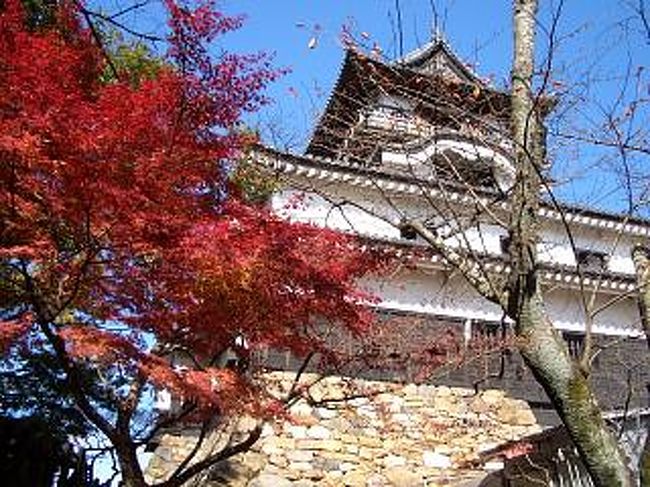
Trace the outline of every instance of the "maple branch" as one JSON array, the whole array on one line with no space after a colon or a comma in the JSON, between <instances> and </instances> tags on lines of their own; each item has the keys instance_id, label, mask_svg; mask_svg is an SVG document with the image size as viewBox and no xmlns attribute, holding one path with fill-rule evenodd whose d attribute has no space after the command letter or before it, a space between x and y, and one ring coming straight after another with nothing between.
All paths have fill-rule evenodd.
<instances>
[{"instance_id":1,"label":"maple branch","mask_svg":"<svg viewBox=\"0 0 650 487\"><path fill-rule=\"evenodd\" d=\"M136 31L123 24L122 22L115 20L115 16L108 16L96 11L90 10L80 5L80 10L85 17L95 17L108 23L129 34L147 41L154 42L162 42L166 40L161 37Z\"/></svg>"},{"instance_id":2,"label":"maple branch","mask_svg":"<svg viewBox=\"0 0 650 487\"><path fill-rule=\"evenodd\" d=\"M208 468L216 464L233 456L247 451L258 441L261 436L262 430L262 426L258 425L251 431L246 439L234 445L230 445L226 447L217 454L194 464L176 477L154 485L153 487L179 487L189 480L195 475Z\"/></svg>"},{"instance_id":3,"label":"maple branch","mask_svg":"<svg viewBox=\"0 0 650 487\"><path fill-rule=\"evenodd\" d=\"M303 361L301 365L294 378L290 391L285 399L285 403L289 403L293 398L299 395L298 386L300 379L303 374L316 353L312 350L306 357Z\"/></svg>"},{"instance_id":4,"label":"maple branch","mask_svg":"<svg viewBox=\"0 0 650 487\"><path fill-rule=\"evenodd\" d=\"M177 466L169 478L175 478L181 473L197 454L205 439L209 430L210 422L207 420L203 420L200 431L198 437L195 442L193 448Z\"/></svg>"},{"instance_id":5,"label":"maple branch","mask_svg":"<svg viewBox=\"0 0 650 487\"><path fill-rule=\"evenodd\" d=\"M152 3L152 0L143 0L134 4L110 15L109 18L114 19L121 16L133 11L144 7Z\"/></svg>"},{"instance_id":6,"label":"maple branch","mask_svg":"<svg viewBox=\"0 0 650 487\"><path fill-rule=\"evenodd\" d=\"M650 44L650 23L647 16L646 11L645 0L638 0L638 6L633 10L638 14L642 24L645 32L646 40L647 44Z\"/></svg>"},{"instance_id":7,"label":"maple branch","mask_svg":"<svg viewBox=\"0 0 650 487\"><path fill-rule=\"evenodd\" d=\"M68 384L71 393L77 405L85 416L114 444L118 438L117 429L101 415L96 410L90 403L86 395L77 369L67 354L63 340L50 327L45 321L39 320L39 326L50 344L54 350L58 361L65 373L65 379Z\"/></svg>"},{"instance_id":8,"label":"maple branch","mask_svg":"<svg viewBox=\"0 0 650 487\"><path fill-rule=\"evenodd\" d=\"M116 423L116 428L124 433L125 432L130 434L130 423L134 412L140 399L140 395L145 382L144 378L138 375L134 380L125 399L123 401L119 401L116 405L118 409Z\"/></svg>"},{"instance_id":9,"label":"maple branch","mask_svg":"<svg viewBox=\"0 0 650 487\"><path fill-rule=\"evenodd\" d=\"M94 40L101 51L115 79L120 79L119 73L111 57L107 51L101 36L94 23L91 18L91 12L84 7L78 0L76 0L76 4L79 10L82 14L88 25Z\"/></svg>"},{"instance_id":10,"label":"maple branch","mask_svg":"<svg viewBox=\"0 0 650 487\"><path fill-rule=\"evenodd\" d=\"M591 136L586 136L578 134L574 134L561 132L554 132L554 135L561 138L569 140L573 140L581 142L586 142L595 145L635 152L650 155L650 147L642 146L634 144L621 140L612 141Z\"/></svg>"}]
</instances>

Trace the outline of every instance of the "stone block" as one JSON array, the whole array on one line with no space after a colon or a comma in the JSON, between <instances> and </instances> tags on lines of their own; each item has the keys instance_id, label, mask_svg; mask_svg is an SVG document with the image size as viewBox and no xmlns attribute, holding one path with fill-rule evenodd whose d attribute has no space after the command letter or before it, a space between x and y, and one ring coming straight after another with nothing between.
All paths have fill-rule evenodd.
<instances>
[{"instance_id":1,"label":"stone block","mask_svg":"<svg viewBox=\"0 0 650 487\"><path fill-rule=\"evenodd\" d=\"M533 415L526 403L508 398L501 390L487 390L477 395L468 390L447 387L375 384L358 380L359 391L374 390L383 392L347 402L339 408L312 407L302 399L291 410L294 421L265 424L263 438L247 453L236 457L240 466L231 468L236 477L228 485L235 487L258 475L266 485L285 485L276 479L295 481L297 486L340 486L384 487L418 485L455 485L461 471L452 467L473 459L481 449L523 436L538 429ZM147 473L149 477L154 474L162 479L173 468L176 457L191 448L199 432L189 429L184 432L164 435ZM325 396L343 391L349 394L349 381L338 379L331 383L323 380L321 393ZM244 430L253 426L253 420L244 418L239 421L239 427ZM219 436L205 441L208 447L221 447ZM281 373L275 373L278 382L284 380ZM169 462L162 461L165 456L169 456Z\"/></svg>"},{"instance_id":2,"label":"stone block","mask_svg":"<svg viewBox=\"0 0 650 487\"><path fill-rule=\"evenodd\" d=\"M366 436L359 436L358 439L358 444L362 446L373 448L379 448L383 446L383 443L381 439L376 437Z\"/></svg>"},{"instance_id":3,"label":"stone block","mask_svg":"<svg viewBox=\"0 0 650 487\"><path fill-rule=\"evenodd\" d=\"M327 452L327 457L333 459L343 462L359 463L360 459L358 455L348 453L336 452Z\"/></svg>"},{"instance_id":4,"label":"stone block","mask_svg":"<svg viewBox=\"0 0 650 487\"><path fill-rule=\"evenodd\" d=\"M272 455L279 455L283 453L283 450L273 444L266 444L262 445L261 450L264 454L269 456Z\"/></svg>"},{"instance_id":5,"label":"stone block","mask_svg":"<svg viewBox=\"0 0 650 487\"><path fill-rule=\"evenodd\" d=\"M307 439L305 440L297 440L296 446L301 449L310 450L340 451L342 447L342 442L339 440L334 440L330 439L326 440L311 440Z\"/></svg>"},{"instance_id":6,"label":"stone block","mask_svg":"<svg viewBox=\"0 0 650 487\"><path fill-rule=\"evenodd\" d=\"M368 476L366 480L366 487L386 487L388 484L386 477L377 473L373 473Z\"/></svg>"},{"instance_id":7,"label":"stone block","mask_svg":"<svg viewBox=\"0 0 650 487\"><path fill-rule=\"evenodd\" d=\"M286 452L286 456L287 460L295 462L308 462L314 459L314 452L310 450L304 450L296 449L298 450L293 450Z\"/></svg>"},{"instance_id":8,"label":"stone block","mask_svg":"<svg viewBox=\"0 0 650 487\"><path fill-rule=\"evenodd\" d=\"M294 471L308 471L313 469L314 468L312 464L308 461L303 461L305 462L290 462L287 467L289 470Z\"/></svg>"},{"instance_id":9,"label":"stone block","mask_svg":"<svg viewBox=\"0 0 650 487\"><path fill-rule=\"evenodd\" d=\"M331 471L338 470L341 463L340 461L334 458L318 457L313 460L313 464L314 468L327 472Z\"/></svg>"},{"instance_id":10,"label":"stone block","mask_svg":"<svg viewBox=\"0 0 650 487\"><path fill-rule=\"evenodd\" d=\"M322 419L332 419L338 416L339 413L338 410L329 408L320 407L316 409L316 415Z\"/></svg>"},{"instance_id":11,"label":"stone block","mask_svg":"<svg viewBox=\"0 0 650 487\"><path fill-rule=\"evenodd\" d=\"M393 467L385 470L383 474L393 487L421 487L423 484L423 479L421 475L412 469L405 467Z\"/></svg>"},{"instance_id":12,"label":"stone block","mask_svg":"<svg viewBox=\"0 0 650 487\"><path fill-rule=\"evenodd\" d=\"M331 438L332 434L330 430L323 426L319 425L315 425L307 428L307 437L314 439L319 439L323 440Z\"/></svg>"},{"instance_id":13,"label":"stone block","mask_svg":"<svg viewBox=\"0 0 650 487\"><path fill-rule=\"evenodd\" d=\"M155 454L162 462L171 462L172 460L173 453L171 448L166 446L161 446L156 449Z\"/></svg>"},{"instance_id":14,"label":"stone block","mask_svg":"<svg viewBox=\"0 0 650 487\"><path fill-rule=\"evenodd\" d=\"M423 452L422 457L422 462L426 467L437 468L441 469L450 468L452 464L451 458L447 455L434 451L427 450Z\"/></svg>"},{"instance_id":15,"label":"stone block","mask_svg":"<svg viewBox=\"0 0 650 487\"><path fill-rule=\"evenodd\" d=\"M352 429L352 425L350 421L343 417L337 417L332 419L325 422L325 424L332 432L337 434L337 435L341 436L347 433Z\"/></svg>"},{"instance_id":16,"label":"stone block","mask_svg":"<svg viewBox=\"0 0 650 487\"><path fill-rule=\"evenodd\" d=\"M512 425L524 426L528 426L536 424L536 419L527 403L523 401L506 400L501 403L496 415L497 419L502 422Z\"/></svg>"},{"instance_id":17,"label":"stone block","mask_svg":"<svg viewBox=\"0 0 650 487\"><path fill-rule=\"evenodd\" d=\"M259 453L250 451L245 453L242 457L242 462L249 468L256 473L262 470L266 464L267 460L265 456Z\"/></svg>"},{"instance_id":18,"label":"stone block","mask_svg":"<svg viewBox=\"0 0 650 487\"><path fill-rule=\"evenodd\" d=\"M325 477L326 473L326 472L322 470L317 468L313 468L313 469L303 472L303 476L311 480L313 480L317 481L321 480Z\"/></svg>"},{"instance_id":19,"label":"stone block","mask_svg":"<svg viewBox=\"0 0 650 487\"><path fill-rule=\"evenodd\" d=\"M382 462L385 467L390 469L391 468L405 466L407 462L405 457L398 455L390 454L384 457Z\"/></svg>"},{"instance_id":20,"label":"stone block","mask_svg":"<svg viewBox=\"0 0 650 487\"><path fill-rule=\"evenodd\" d=\"M348 401L349 406L356 408L360 407L369 403L369 399L365 397L358 397Z\"/></svg>"},{"instance_id":21,"label":"stone block","mask_svg":"<svg viewBox=\"0 0 650 487\"><path fill-rule=\"evenodd\" d=\"M369 460L377 458L379 454L379 452L377 449L365 447L361 447L359 450L359 457L365 460Z\"/></svg>"},{"instance_id":22,"label":"stone block","mask_svg":"<svg viewBox=\"0 0 650 487\"><path fill-rule=\"evenodd\" d=\"M254 479L250 482L247 487L292 487L293 483L290 481L280 476L272 474L267 474L265 473Z\"/></svg>"},{"instance_id":23,"label":"stone block","mask_svg":"<svg viewBox=\"0 0 650 487\"><path fill-rule=\"evenodd\" d=\"M479 414L487 414L490 410L490 404L484 400L481 396L477 396L470 401L469 409L473 412Z\"/></svg>"},{"instance_id":24,"label":"stone block","mask_svg":"<svg viewBox=\"0 0 650 487\"><path fill-rule=\"evenodd\" d=\"M307 438L307 427L300 425L295 425L287 424L284 429L289 436L296 439L302 439Z\"/></svg>"},{"instance_id":25,"label":"stone block","mask_svg":"<svg viewBox=\"0 0 650 487\"><path fill-rule=\"evenodd\" d=\"M249 480L257 475L258 470L253 470L244 464L230 460L231 461L224 461L214 466L209 472L209 481L217 482L228 485L239 486L243 486L247 484Z\"/></svg>"},{"instance_id":26,"label":"stone block","mask_svg":"<svg viewBox=\"0 0 650 487\"><path fill-rule=\"evenodd\" d=\"M245 416L240 418L237 424L237 430L244 432L249 432L256 428L258 424L258 420L249 416Z\"/></svg>"},{"instance_id":27,"label":"stone block","mask_svg":"<svg viewBox=\"0 0 650 487\"><path fill-rule=\"evenodd\" d=\"M398 413L392 415L392 420L404 425L409 425L413 423L412 419L410 415L406 413Z\"/></svg>"},{"instance_id":28,"label":"stone block","mask_svg":"<svg viewBox=\"0 0 650 487\"><path fill-rule=\"evenodd\" d=\"M341 434L340 436L340 440L347 444L357 444L358 442L358 436L350 434Z\"/></svg>"},{"instance_id":29,"label":"stone block","mask_svg":"<svg viewBox=\"0 0 650 487\"><path fill-rule=\"evenodd\" d=\"M295 480L291 485L293 487L315 487L319 484L316 484L313 480L305 479Z\"/></svg>"},{"instance_id":30,"label":"stone block","mask_svg":"<svg viewBox=\"0 0 650 487\"><path fill-rule=\"evenodd\" d=\"M292 483L292 487L317 487L317 484L312 480L305 479L302 479L295 481Z\"/></svg>"},{"instance_id":31,"label":"stone block","mask_svg":"<svg viewBox=\"0 0 650 487\"><path fill-rule=\"evenodd\" d=\"M289 411L293 416L300 417L305 417L312 416L313 412L313 408L308 404L305 401L301 400L291 407Z\"/></svg>"},{"instance_id":32,"label":"stone block","mask_svg":"<svg viewBox=\"0 0 650 487\"><path fill-rule=\"evenodd\" d=\"M417 396L418 394L418 389L417 385L413 384L409 384L405 386L402 389L401 393L405 396Z\"/></svg>"},{"instance_id":33,"label":"stone block","mask_svg":"<svg viewBox=\"0 0 650 487\"><path fill-rule=\"evenodd\" d=\"M493 407L501 403L506 397L505 392L501 390L495 389L487 389L480 394L481 399Z\"/></svg>"},{"instance_id":34,"label":"stone block","mask_svg":"<svg viewBox=\"0 0 650 487\"><path fill-rule=\"evenodd\" d=\"M286 467L288 465L288 461L286 457L281 454L272 454L268 456L268 462L273 465L282 468Z\"/></svg>"},{"instance_id":35,"label":"stone block","mask_svg":"<svg viewBox=\"0 0 650 487\"><path fill-rule=\"evenodd\" d=\"M352 471L343 475L339 482L342 482L338 485L343 485L347 487L366 487L366 480L367 474L363 472Z\"/></svg>"},{"instance_id":36,"label":"stone block","mask_svg":"<svg viewBox=\"0 0 650 487\"><path fill-rule=\"evenodd\" d=\"M262 428L262 430L261 437L264 438L269 437L275 435L275 431L272 425L268 423L265 423Z\"/></svg>"}]
</instances>

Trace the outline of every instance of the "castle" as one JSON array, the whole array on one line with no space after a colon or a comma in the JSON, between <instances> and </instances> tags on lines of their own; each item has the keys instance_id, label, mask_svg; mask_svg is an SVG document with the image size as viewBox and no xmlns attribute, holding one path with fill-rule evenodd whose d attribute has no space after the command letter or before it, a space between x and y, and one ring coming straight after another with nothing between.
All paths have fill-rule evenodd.
<instances>
[{"instance_id":1,"label":"castle","mask_svg":"<svg viewBox=\"0 0 650 487\"><path fill-rule=\"evenodd\" d=\"M510 94L491 87L458 59L446 42L439 37L393 63L386 63L348 49L338 81L304 155L287 154L269 148L258 151L259 160L280 175L283 188L272 197L273 209L291 219L339 229L407 251L427 244L399 222L417 219L446 238L448 244L479 259L485 269L497 274L510 272L507 256L508 235L503 223L509 210L504 196L515 176L509 154L512 149L509 132ZM610 411L647 403L646 343L640 326L632 248L650 236L649 221L558 202L546 194L540 212L543 225L538 249L548 316L567 341L572 356L581 355L588 326L596 349L591 378L602 406ZM423 334L434 334L452 325L469 341L475 336L507 335L509 326L502 309L484 299L435 252L388 276L374 278L363 284L381 297L380 312L415 317L423 321ZM475 363L445 377L442 382L479 388L497 387L529 402L543 422L555 422L548 399L512 349L489 357L478 368ZM286 211L287 204L297 193L307 195L303 206ZM553 109L554 99L540 99L540 109L545 116Z\"/></svg>"},{"instance_id":2,"label":"castle","mask_svg":"<svg viewBox=\"0 0 650 487\"><path fill-rule=\"evenodd\" d=\"M470 352L477 342L506 343L438 376L432 374L418 385L396 386L395 380L410 380L408 369L399 378L386 371L367 371L363 385L376 391L371 397L356 399L340 410L302 401L291 407L297 423L266 425L260 441L248 452L219 465L198 482L248 486L307 485L447 485L468 480L465 485L490 485L484 473L466 473L480 463L482 452L501 452L525 437L548 443L547 436L534 436L543 427L560 422L542 388L538 385L511 342L511 324L499 307L480 296L468 282L404 222L419 220L460 254L470 253L483 269L497 275L509 273L506 195L514 179L509 123L511 97L482 80L457 57L447 43L439 37L391 64L348 49L335 87L304 154L288 153L264 146L257 147L250 158L279 181L269 201L274 211L287 218L352 233L376 246L384 246L399 255L411 256L408 263L385 275L370 276L361 285L382 299L374 305L388 328L386 344L408 364L410 342L440 337L452 329ZM557 202L547 193L539 212L543 225L538 249L547 313L577 359L582 354L588 330L593 338L592 383L603 409L625 412L648 404L646 384L650 383L647 348L640 323L632 248L650 237L650 221ZM163 434L149 469L150 478L160 480L192 449L199 431L189 429ZM297 363L291 356L269 352L265 360L277 369L296 370ZM342 380L338 376L318 383L317 397L341 394ZM282 387L290 387L291 380L279 370L268 376ZM568 449L570 464L555 476L582 471ZM545 116L553 110L554 99L539 99L540 109ZM400 322L416 325L406 337L399 331ZM246 431L252 427L244 420L237 428Z\"/></svg>"}]
</instances>

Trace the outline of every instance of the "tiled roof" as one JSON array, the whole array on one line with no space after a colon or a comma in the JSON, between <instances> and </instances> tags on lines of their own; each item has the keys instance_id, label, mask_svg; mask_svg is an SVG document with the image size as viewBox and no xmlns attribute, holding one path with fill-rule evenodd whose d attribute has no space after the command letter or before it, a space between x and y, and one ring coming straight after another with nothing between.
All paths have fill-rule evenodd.
<instances>
[{"instance_id":1,"label":"tiled roof","mask_svg":"<svg viewBox=\"0 0 650 487\"><path fill-rule=\"evenodd\" d=\"M431 64L435 64L433 71L439 70L443 76L446 74L454 74L458 77L460 81L471 84L477 84L485 88L485 84L474 71L473 71L464 63L460 59L454 52L447 42L440 37L438 37L423 45L399 59L394 64L397 66L407 67L416 70L420 69ZM451 69L451 73L447 72Z\"/></svg>"},{"instance_id":2,"label":"tiled roof","mask_svg":"<svg viewBox=\"0 0 650 487\"><path fill-rule=\"evenodd\" d=\"M445 197L462 204L475 202L476 197L485 198L485 204L508 206L498 191L487 188L475 190L473 195L466 192L467 187L457 182L446 182L442 185L437 180L418 179L403 173L389 173L378 168L364 167L344 161L308 155L299 155L281 152L268 147L258 146L255 151L263 158L260 162L283 173L298 175L320 181L338 181L357 187L376 187L390 193L417 194L427 191L433 196L437 193L442 194L441 185L444 189ZM539 215L548 220L565 221L570 224L620 231L630 234L642 236L650 236L650 220L618 213L561 202L559 208L549 202L544 202Z\"/></svg>"}]
</instances>

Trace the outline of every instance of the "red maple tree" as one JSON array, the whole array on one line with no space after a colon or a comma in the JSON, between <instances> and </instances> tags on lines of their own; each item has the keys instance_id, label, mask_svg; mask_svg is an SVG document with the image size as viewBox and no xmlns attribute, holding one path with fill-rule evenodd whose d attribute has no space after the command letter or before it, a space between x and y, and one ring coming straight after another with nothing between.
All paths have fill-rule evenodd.
<instances>
[{"instance_id":1,"label":"red maple tree","mask_svg":"<svg viewBox=\"0 0 650 487\"><path fill-rule=\"evenodd\" d=\"M106 437L116 452L124 482L128 485L145 484L135 450L152 436L152 428L136 431L138 409L150 407L152 391L166 389L181 400L183 419L247 412L262 416L277 413L282 408L260 389L250 369L224 366L219 360L227 349L243 352L242 339L248 343L246 353L262 347L286 349L300 356L329 349L319 330L327 323L359 335L372 320L362 301L368 298L355 289L355 279L379 265L380 259L346 236L306 225L286 223L273 216L265 206L249 204L228 178L233 163L252 140L233 128L243 112L253 110L265 101L261 89L278 75L264 56L222 55L215 61L209 56L208 42L240 25L241 18L222 15L209 0L189 9L173 0L165 1L169 17L169 50L157 75L136 84L119 79L105 82L106 56L76 2L61 2L54 27L28 29L20 1L7 0L0 11L0 276L0 347L5 351L20 346L29 353L39 348L52 354L68 395L89 423ZM250 445L254 436L205 462L182 468L164 485L178 485L211 464ZM181 356L184 367L172 365Z\"/></svg>"}]
</instances>

